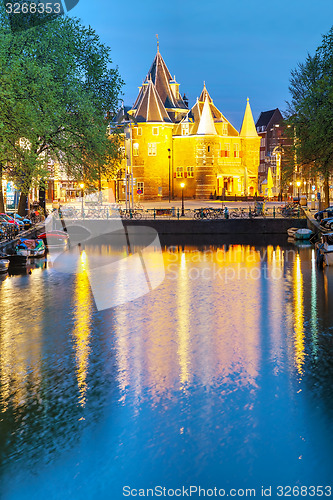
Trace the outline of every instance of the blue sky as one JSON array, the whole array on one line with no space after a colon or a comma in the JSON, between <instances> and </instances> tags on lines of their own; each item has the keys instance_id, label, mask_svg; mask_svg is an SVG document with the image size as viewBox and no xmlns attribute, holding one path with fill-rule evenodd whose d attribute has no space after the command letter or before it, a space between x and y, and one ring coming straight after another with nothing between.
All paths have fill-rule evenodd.
<instances>
[{"instance_id":1,"label":"blue sky","mask_svg":"<svg viewBox=\"0 0 333 500\"><path fill-rule=\"evenodd\" d=\"M112 48L112 58L126 84L123 90L125 104L132 105L137 95L138 88L147 73L156 53L156 33L159 34L161 53L172 75L176 76L182 93L186 93L192 106L201 92L204 80L216 106L236 128L240 128L248 96L255 120L261 112L278 107L283 111L286 107L290 71L306 58L307 52L313 53L321 41L322 35L328 32L333 24L333 0L285 0L260 2L252 0L212 0L169 2L146 0L124 2L105 0L80 0L79 4L70 12L71 16L79 17L83 24L92 26L100 36L102 41Z\"/></svg>"}]
</instances>

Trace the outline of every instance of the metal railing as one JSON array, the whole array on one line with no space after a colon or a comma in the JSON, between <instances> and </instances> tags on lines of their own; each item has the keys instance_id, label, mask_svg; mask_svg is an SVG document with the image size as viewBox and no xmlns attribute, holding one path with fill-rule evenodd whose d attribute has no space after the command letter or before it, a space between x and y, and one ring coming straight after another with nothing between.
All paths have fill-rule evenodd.
<instances>
[{"instance_id":1,"label":"metal railing","mask_svg":"<svg viewBox=\"0 0 333 500\"><path fill-rule=\"evenodd\" d=\"M185 219L208 220L234 219L273 218L287 218L291 219L300 218L306 218L303 209L299 206L287 206L265 208L264 206L251 206L244 208L220 208L204 207L192 209L184 209L183 216L181 207L161 208L144 208L126 209L121 206L104 206L89 208L81 210L71 207L65 207L58 210L59 216L68 219L112 219L120 217L127 220L154 219L164 219L181 220Z\"/></svg>"}]
</instances>

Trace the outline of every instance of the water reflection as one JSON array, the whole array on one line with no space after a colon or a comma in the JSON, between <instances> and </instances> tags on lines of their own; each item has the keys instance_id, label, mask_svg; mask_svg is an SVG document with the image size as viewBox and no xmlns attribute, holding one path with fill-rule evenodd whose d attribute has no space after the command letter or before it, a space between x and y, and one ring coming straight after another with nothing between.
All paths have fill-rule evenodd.
<instances>
[{"instance_id":1,"label":"water reflection","mask_svg":"<svg viewBox=\"0 0 333 500\"><path fill-rule=\"evenodd\" d=\"M317 303L317 271L315 250L313 249L311 252L311 319L312 341L312 352L315 359L317 358L318 346L318 326Z\"/></svg>"},{"instance_id":2,"label":"water reflection","mask_svg":"<svg viewBox=\"0 0 333 500\"><path fill-rule=\"evenodd\" d=\"M8 279L2 283L0 290L1 316L0 357L0 375L2 407L0 411L6 412L9 402L14 408L18 409L25 404L28 391L28 380L33 386L37 394L40 390L41 380L40 366L42 333L38 313L34 308L31 302L31 297L38 295L41 307L43 302L43 290L38 288L40 273L25 280L25 294L18 294L15 279ZM28 324L26 318L30 318Z\"/></svg>"},{"instance_id":3,"label":"water reflection","mask_svg":"<svg viewBox=\"0 0 333 500\"><path fill-rule=\"evenodd\" d=\"M179 381L181 389L185 389L190 380L190 344L189 346L191 328L189 322L190 314L191 289L186 268L186 256L183 251L181 254L181 259L179 271L180 275L177 281L178 288L177 293L177 310L178 330L177 328L178 336L178 352L180 371Z\"/></svg>"},{"instance_id":4,"label":"water reflection","mask_svg":"<svg viewBox=\"0 0 333 500\"><path fill-rule=\"evenodd\" d=\"M1 470L9 483L17 476L16 458L20 456L22 470L36 469L43 454L49 454L50 460L66 439L73 452L69 467L57 462L57 468L72 481L79 476L84 485L86 471L91 469L100 480L90 491L92 499L101 483L119 489L121 479L135 480L137 474L144 485L152 479L183 481L185 477L219 481L272 479L272 471L280 469L281 479L302 478L332 470L333 462L329 452L333 431L328 417L333 406L331 390L333 373L328 328L333 318L328 306L333 292L333 270L317 271L312 248L293 249L284 245L234 244L228 243L200 248L185 244L164 249L166 280L148 295L101 313L96 312L88 278L89 256L81 251L78 271L74 276L57 274L54 270L34 270L32 276L10 277L1 283L0 372L0 417L2 456L8 465ZM96 423L92 434L84 427L93 415ZM112 251L106 246L100 250L105 258ZM123 294L123 284L119 280L117 293ZM102 427L100 442L94 438ZM77 461L76 454L82 452L83 459ZM38 300L31 300L38 289ZM59 496L66 497L60 486ZM327 465L322 465L321 452Z\"/></svg>"},{"instance_id":5,"label":"water reflection","mask_svg":"<svg viewBox=\"0 0 333 500\"><path fill-rule=\"evenodd\" d=\"M305 357L304 348L304 318L303 277L301 269L301 263L299 254L297 253L293 268L294 297L294 320L295 342L295 360L297 368L299 374L302 375L303 373L304 355Z\"/></svg>"},{"instance_id":6,"label":"water reflection","mask_svg":"<svg viewBox=\"0 0 333 500\"><path fill-rule=\"evenodd\" d=\"M82 407L85 407L87 387L87 375L89 363L90 341L92 314L92 301L88 276L87 272L88 268L88 263L85 251L82 251L78 263L78 268L75 277L74 306L73 310L74 324L73 334L76 357L76 367L78 387L80 394L79 402Z\"/></svg>"}]
</instances>

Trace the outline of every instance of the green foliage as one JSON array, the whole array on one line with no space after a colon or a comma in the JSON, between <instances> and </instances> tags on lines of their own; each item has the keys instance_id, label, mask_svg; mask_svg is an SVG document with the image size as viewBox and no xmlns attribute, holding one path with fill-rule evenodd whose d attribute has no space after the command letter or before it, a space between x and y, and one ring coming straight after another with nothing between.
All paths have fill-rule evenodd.
<instances>
[{"instance_id":1,"label":"green foliage","mask_svg":"<svg viewBox=\"0 0 333 500\"><path fill-rule=\"evenodd\" d=\"M69 175L76 179L95 180L102 171L112 168L118 156L118 142L117 137L111 140L107 133L108 116L113 113L118 106L118 97L123 83L116 69L111 68L110 49L101 43L99 37L92 28L82 26L78 20L66 17L59 17L43 25L23 31L12 32L8 18L1 10L0 27L0 98L2 105L0 109L0 165L7 165L18 187L27 195L34 178L43 179L47 174L47 156L59 161L66 168Z\"/></svg>"},{"instance_id":2,"label":"green foliage","mask_svg":"<svg viewBox=\"0 0 333 500\"><path fill-rule=\"evenodd\" d=\"M320 175L324 180L326 201L328 202L329 190L329 178L333 171L333 48L333 27L328 34L324 36L322 44L317 50L314 56L308 55L304 63L298 64L297 68L291 72L290 87L291 100L289 104L287 124L288 122L291 132L295 134L295 138L293 150L296 164L301 165L303 176L311 176Z\"/></svg>"}]
</instances>

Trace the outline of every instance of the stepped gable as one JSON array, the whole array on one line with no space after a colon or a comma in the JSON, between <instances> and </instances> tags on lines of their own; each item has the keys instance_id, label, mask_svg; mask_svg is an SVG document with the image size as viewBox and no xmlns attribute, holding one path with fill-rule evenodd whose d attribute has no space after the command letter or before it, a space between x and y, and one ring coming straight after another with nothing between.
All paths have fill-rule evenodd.
<instances>
[{"instance_id":1,"label":"stepped gable","mask_svg":"<svg viewBox=\"0 0 333 500\"><path fill-rule=\"evenodd\" d=\"M142 95L135 111L134 116L137 122L163 122L172 123L170 118L156 90L154 83L150 79L142 88Z\"/></svg>"}]
</instances>

